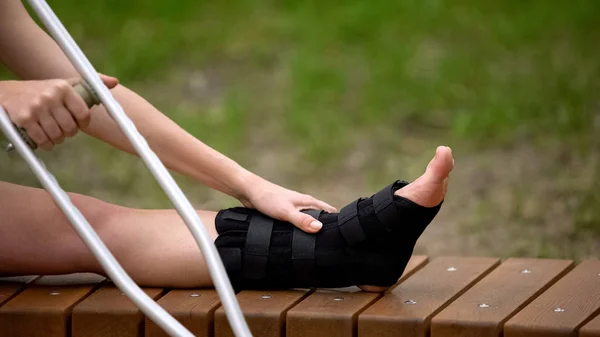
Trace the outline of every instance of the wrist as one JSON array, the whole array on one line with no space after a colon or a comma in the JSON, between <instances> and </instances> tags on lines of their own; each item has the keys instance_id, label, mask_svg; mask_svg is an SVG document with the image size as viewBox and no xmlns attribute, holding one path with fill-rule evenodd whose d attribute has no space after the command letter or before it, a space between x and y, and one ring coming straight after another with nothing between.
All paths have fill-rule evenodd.
<instances>
[{"instance_id":1,"label":"wrist","mask_svg":"<svg viewBox=\"0 0 600 337\"><path fill-rule=\"evenodd\" d=\"M213 166L213 172L220 172L220 174L212 177L222 185L218 189L227 194L241 201L248 198L248 196L252 189L252 186L257 184L261 178L246 169L233 160L223 155L219 154L218 158Z\"/></svg>"},{"instance_id":2,"label":"wrist","mask_svg":"<svg viewBox=\"0 0 600 337\"><path fill-rule=\"evenodd\" d=\"M232 180L233 181L232 188L231 188L233 192L232 196L239 200L243 202L248 200L252 191L263 179L257 175L241 167L236 173Z\"/></svg>"}]
</instances>

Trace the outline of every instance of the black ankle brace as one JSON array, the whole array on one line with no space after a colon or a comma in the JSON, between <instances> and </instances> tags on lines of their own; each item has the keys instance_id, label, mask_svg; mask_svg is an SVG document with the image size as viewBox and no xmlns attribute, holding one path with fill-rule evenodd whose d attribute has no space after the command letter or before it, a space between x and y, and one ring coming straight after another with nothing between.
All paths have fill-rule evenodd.
<instances>
[{"instance_id":1,"label":"black ankle brace","mask_svg":"<svg viewBox=\"0 0 600 337\"><path fill-rule=\"evenodd\" d=\"M392 286L403 273L418 238L440 209L441 205L430 208L420 206L407 199L393 195L395 191L407 185L407 182L397 181L369 198L361 198L342 208L339 214L313 210L304 211L323 223L323 228L317 234L308 234L289 223L272 219L253 209L239 207L220 211L216 218L216 226L219 236L215 242L235 289L335 287L358 285Z\"/></svg>"}]
</instances>

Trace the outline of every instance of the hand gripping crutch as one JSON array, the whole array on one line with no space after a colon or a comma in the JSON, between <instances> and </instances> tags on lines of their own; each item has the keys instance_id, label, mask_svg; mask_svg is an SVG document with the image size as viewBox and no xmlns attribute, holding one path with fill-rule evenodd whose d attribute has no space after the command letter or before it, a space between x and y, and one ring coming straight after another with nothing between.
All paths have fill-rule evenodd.
<instances>
[{"instance_id":1,"label":"hand gripping crutch","mask_svg":"<svg viewBox=\"0 0 600 337\"><path fill-rule=\"evenodd\" d=\"M242 314L224 267L219 255L197 213L162 163L150 148L121 107L101 81L95 70L45 0L28 0L32 8L83 78L89 85L128 139L168 197L192 233L207 262L213 282L223 304L230 324L237 337L248 337L252 336ZM60 187L57 182L20 136L19 132L14 127L4 109L0 107L0 127L17 151L25 160L44 187L49 192L116 286L138 306L141 311L172 336L194 336L140 289L119 264L80 212L71 202L68 196Z\"/></svg>"}]
</instances>

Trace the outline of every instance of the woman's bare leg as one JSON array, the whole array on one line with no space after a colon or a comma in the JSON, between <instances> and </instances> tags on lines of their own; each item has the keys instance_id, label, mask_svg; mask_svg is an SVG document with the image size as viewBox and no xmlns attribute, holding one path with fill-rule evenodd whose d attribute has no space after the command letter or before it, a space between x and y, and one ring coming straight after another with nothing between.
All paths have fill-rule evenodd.
<instances>
[{"instance_id":1,"label":"woman's bare leg","mask_svg":"<svg viewBox=\"0 0 600 337\"><path fill-rule=\"evenodd\" d=\"M205 261L190 232L174 210L139 210L117 206L86 196L71 194L71 198L127 272L139 285L163 287L207 287L212 286ZM87 271L99 273L103 272L100 266L48 194L43 190L0 182L0 275L21 274L55 274ZM449 174L453 167L453 158L449 148L441 147L436 150L436 156L429 164L424 174L415 181L395 193L423 206L431 207L440 203L445 196ZM217 237L214 221L217 213L198 211L213 240ZM386 289L382 287L360 286L366 291L382 291Z\"/></svg>"},{"instance_id":2,"label":"woman's bare leg","mask_svg":"<svg viewBox=\"0 0 600 337\"><path fill-rule=\"evenodd\" d=\"M113 254L132 278L141 285L148 286L177 287L207 287L212 286L205 261L190 232L174 210L137 210L114 205L86 196L75 194L70 194L71 199L89 221ZM0 275L31 274L56 274L78 272L88 272L103 273L102 269L66 218L44 190L0 182ZM213 240L217 237L214 224L215 213L198 211Z\"/></svg>"}]
</instances>

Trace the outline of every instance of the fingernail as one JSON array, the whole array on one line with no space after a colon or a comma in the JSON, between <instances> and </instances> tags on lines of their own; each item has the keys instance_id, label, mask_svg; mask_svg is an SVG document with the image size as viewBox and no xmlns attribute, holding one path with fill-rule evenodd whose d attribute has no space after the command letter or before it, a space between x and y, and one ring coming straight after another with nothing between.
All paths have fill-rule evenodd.
<instances>
[{"instance_id":1,"label":"fingernail","mask_svg":"<svg viewBox=\"0 0 600 337\"><path fill-rule=\"evenodd\" d=\"M320 221L314 221L308 226L312 229L317 230L321 229L323 225L322 224Z\"/></svg>"}]
</instances>

